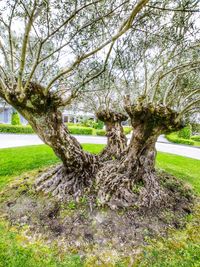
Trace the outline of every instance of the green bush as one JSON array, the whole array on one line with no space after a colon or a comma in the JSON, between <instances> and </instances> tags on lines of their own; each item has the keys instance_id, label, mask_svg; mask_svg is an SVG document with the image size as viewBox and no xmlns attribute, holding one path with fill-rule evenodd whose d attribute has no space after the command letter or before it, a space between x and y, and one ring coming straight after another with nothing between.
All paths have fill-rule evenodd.
<instances>
[{"instance_id":1,"label":"green bush","mask_svg":"<svg viewBox=\"0 0 200 267\"><path fill-rule=\"evenodd\" d=\"M81 126L85 127L89 127L93 128L93 126L95 123L95 121L91 119L89 119L83 118L80 123Z\"/></svg>"},{"instance_id":2,"label":"green bush","mask_svg":"<svg viewBox=\"0 0 200 267\"><path fill-rule=\"evenodd\" d=\"M93 135L93 129L89 127L79 127L69 126L68 128L70 133L72 134L83 135Z\"/></svg>"},{"instance_id":3,"label":"green bush","mask_svg":"<svg viewBox=\"0 0 200 267\"><path fill-rule=\"evenodd\" d=\"M65 124L69 127L70 126L78 127L82 125L79 123L73 123L69 122L71 123L67 123Z\"/></svg>"},{"instance_id":4,"label":"green bush","mask_svg":"<svg viewBox=\"0 0 200 267\"><path fill-rule=\"evenodd\" d=\"M179 131L178 132L178 137L184 139L190 139L192 134L192 129L190 124L188 124L188 125Z\"/></svg>"},{"instance_id":5,"label":"green bush","mask_svg":"<svg viewBox=\"0 0 200 267\"><path fill-rule=\"evenodd\" d=\"M105 136L106 135L106 131L102 129L103 130L96 130L96 135L101 136Z\"/></svg>"},{"instance_id":6,"label":"green bush","mask_svg":"<svg viewBox=\"0 0 200 267\"><path fill-rule=\"evenodd\" d=\"M173 133L166 135L167 140L172 141L170 142L181 144L194 145L194 141L192 140L187 139L179 138L176 133Z\"/></svg>"},{"instance_id":7,"label":"green bush","mask_svg":"<svg viewBox=\"0 0 200 267\"><path fill-rule=\"evenodd\" d=\"M104 125L104 123L102 121L98 120L93 126L94 129L103 129Z\"/></svg>"},{"instance_id":8,"label":"green bush","mask_svg":"<svg viewBox=\"0 0 200 267\"><path fill-rule=\"evenodd\" d=\"M104 123L101 121L94 122L93 120L82 120L82 122L78 123L66 123L67 126L70 127L68 126L81 127L89 127L95 129L103 129Z\"/></svg>"},{"instance_id":9,"label":"green bush","mask_svg":"<svg viewBox=\"0 0 200 267\"><path fill-rule=\"evenodd\" d=\"M3 133L15 133L26 134L30 134L34 133L33 128L32 130L31 126L27 126L13 125L0 124L0 132Z\"/></svg>"},{"instance_id":10,"label":"green bush","mask_svg":"<svg viewBox=\"0 0 200 267\"><path fill-rule=\"evenodd\" d=\"M124 132L126 135L131 133L132 129L132 127L126 126L123 127L124 131Z\"/></svg>"},{"instance_id":11,"label":"green bush","mask_svg":"<svg viewBox=\"0 0 200 267\"><path fill-rule=\"evenodd\" d=\"M103 122L99 120L96 122L94 120L90 119L83 119L79 125L85 127L90 127L96 129L103 129L104 124Z\"/></svg>"},{"instance_id":12,"label":"green bush","mask_svg":"<svg viewBox=\"0 0 200 267\"><path fill-rule=\"evenodd\" d=\"M12 125L0 124L0 132L3 133L13 133L26 134L30 134L34 133L33 128L32 130L31 126L26 126ZM93 133L93 129L88 127L79 127L69 126L68 128L70 133L72 134L87 135L92 135Z\"/></svg>"},{"instance_id":13,"label":"green bush","mask_svg":"<svg viewBox=\"0 0 200 267\"><path fill-rule=\"evenodd\" d=\"M19 114L17 112L13 112L12 115L11 120L11 124L14 125L21 125L20 118Z\"/></svg>"},{"instance_id":14,"label":"green bush","mask_svg":"<svg viewBox=\"0 0 200 267\"><path fill-rule=\"evenodd\" d=\"M194 141L200 142L200 135L196 135L198 136L193 136L190 138Z\"/></svg>"}]
</instances>

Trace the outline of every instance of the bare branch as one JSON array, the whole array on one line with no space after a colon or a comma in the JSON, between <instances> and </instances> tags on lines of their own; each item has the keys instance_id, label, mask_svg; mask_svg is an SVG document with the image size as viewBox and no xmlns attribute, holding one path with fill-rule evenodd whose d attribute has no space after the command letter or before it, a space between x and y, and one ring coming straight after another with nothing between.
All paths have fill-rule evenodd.
<instances>
[{"instance_id":1,"label":"bare branch","mask_svg":"<svg viewBox=\"0 0 200 267\"><path fill-rule=\"evenodd\" d=\"M190 108L199 103L200 103L200 98L196 98L198 99L193 100L188 103L188 105L187 105L183 108L179 114L179 118L180 117L184 114L189 110L190 110Z\"/></svg>"},{"instance_id":2,"label":"bare branch","mask_svg":"<svg viewBox=\"0 0 200 267\"><path fill-rule=\"evenodd\" d=\"M150 0L140 0L133 10L132 11L128 18L124 21L119 30L119 31L108 40L101 45L96 48L90 52L82 56L77 58L73 64L67 69L58 74L56 77L54 77L48 85L46 89L47 92L55 82L56 81L61 77L66 74L70 72L84 60L89 57L95 54L111 43L113 43L120 37L124 34L131 28L133 20L140 11L149 1Z\"/></svg>"},{"instance_id":3,"label":"bare branch","mask_svg":"<svg viewBox=\"0 0 200 267\"><path fill-rule=\"evenodd\" d=\"M21 54L20 66L18 76L18 90L20 91L22 88L22 78L25 65L25 61L27 48L28 40L29 40L29 36L33 22L34 17L34 13L36 9L36 0L34 2L33 8L30 15L28 22L26 26L23 40Z\"/></svg>"}]
</instances>

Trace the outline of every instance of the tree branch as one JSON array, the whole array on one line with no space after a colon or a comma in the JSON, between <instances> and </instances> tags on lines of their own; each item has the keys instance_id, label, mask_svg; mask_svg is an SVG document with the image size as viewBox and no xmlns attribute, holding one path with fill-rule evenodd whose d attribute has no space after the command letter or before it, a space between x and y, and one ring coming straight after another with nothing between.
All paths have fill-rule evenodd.
<instances>
[{"instance_id":1,"label":"tree branch","mask_svg":"<svg viewBox=\"0 0 200 267\"><path fill-rule=\"evenodd\" d=\"M29 38L29 36L31 29L33 21L34 13L36 9L36 0L34 0L33 8L27 24L25 28L25 31L22 46L20 61L20 66L18 76L18 90L23 92L22 85L22 81L23 73L25 65L25 60L26 56L27 46Z\"/></svg>"},{"instance_id":2,"label":"tree branch","mask_svg":"<svg viewBox=\"0 0 200 267\"><path fill-rule=\"evenodd\" d=\"M124 22L117 33L110 38L110 39L106 41L101 45L96 48L90 52L82 56L77 58L68 69L64 70L51 80L46 89L46 93L48 91L55 82L56 81L61 77L66 74L70 72L84 60L95 54L111 43L115 42L116 40L128 31L131 27L133 21L136 16L141 10L149 1L150 0L140 0L133 10L132 11L128 18Z\"/></svg>"}]
</instances>

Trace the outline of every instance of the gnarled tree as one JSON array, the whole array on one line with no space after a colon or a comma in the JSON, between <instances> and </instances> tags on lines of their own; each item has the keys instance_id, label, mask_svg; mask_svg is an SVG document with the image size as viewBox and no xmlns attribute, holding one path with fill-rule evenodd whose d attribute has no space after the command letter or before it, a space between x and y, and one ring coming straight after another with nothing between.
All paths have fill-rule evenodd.
<instances>
[{"instance_id":1,"label":"gnarled tree","mask_svg":"<svg viewBox=\"0 0 200 267\"><path fill-rule=\"evenodd\" d=\"M158 176L155 171L155 141L161 133L182 128L182 119L186 113L199 108L199 35L199 25L195 25L196 13L192 11L199 5L197 1L181 1L177 3L173 1L153 1L147 7L148 0L128 1L67 1L14 0L6 1L0 5L1 12L0 25L1 32L0 41L0 96L22 114L45 143L52 147L57 156L61 159L62 164L43 174L37 181L37 189L52 193L65 200L70 195L77 197L96 180L95 189L101 202L106 203L112 207L125 207L133 205L152 207L154 205L158 207L165 203L168 196L167 191L163 188ZM129 96L125 102L125 109L129 116L134 129L130 143L122 157L118 156L125 147L124 141L122 147L115 148L110 157L114 154L115 159L103 162L97 156L84 152L75 138L70 135L67 127L63 124L61 113L64 107L70 104L72 100L94 80L102 75L106 68L112 73L113 82L120 93ZM98 115L107 123L109 131L117 127L121 130L120 125L111 126L107 115L109 114L114 124L123 118L102 109ZM122 135L118 135L114 137L120 139Z\"/></svg>"},{"instance_id":2,"label":"gnarled tree","mask_svg":"<svg viewBox=\"0 0 200 267\"><path fill-rule=\"evenodd\" d=\"M151 20L149 20L149 25L145 25L143 29L139 28L140 35L133 31L117 51L116 56L116 86L120 88L125 84L124 90L124 94L127 94L124 107L130 118L133 129L133 134L125 156L119 160L105 164L98 173L97 177L99 185L99 197L103 203L109 203L111 207L122 206L130 206L135 204L139 206L159 207L167 203L168 194L164 189L158 175L156 174L155 167L156 150L155 145L159 135L178 130L184 126L184 117L194 111L199 112L200 97L199 82L199 29L197 24L193 29L195 33L191 37L192 41L188 42L188 35L190 36L191 25L195 25L195 16L187 10L199 6L197 2L193 3L188 1L183 3L174 4L172 9L165 6L152 5L151 7L155 12L157 19L160 23L151 25ZM168 25L163 22L169 18L171 12L176 13ZM159 17L159 10L164 10L163 16ZM133 190L135 186L140 188L139 193ZM180 8L188 12L179 13ZM160 24L163 30L158 30ZM119 69L121 69L121 78L119 75ZM169 31L174 33L169 36ZM154 29L153 33L150 29Z\"/></svg>"},{"instance_id":3,"label":"gnarled tree","mask_svg":"<svg viewBox=\"0 0 200 267\"><path fill-rule=\"evenodd\" d=\"M77 140L70 135L67 127L63 124L61 114L62 109L71 102L71 101L85 85L98 76L104 71L110 55L117 40L130 29L136 17L138 17L149 0L129 1L73 1L57 1L25 0L21 1L14 0L3 2L0 6L0 28L1 32L0 39L0 96L22 114L45 143L52 147L55 153L62 160L62 165L43 175L37 182L38 190L42 189L64 198L71 194L77 197L84 189L89 187L98 167L98 157L83 151ZM102 58L102 53L99 57L99 50L105 55L103 69L96 66L79 74L83 64L92 60L94 56ZM104 22L108 23L108 27L104 28Z\"/></svg>"}]
</instances>

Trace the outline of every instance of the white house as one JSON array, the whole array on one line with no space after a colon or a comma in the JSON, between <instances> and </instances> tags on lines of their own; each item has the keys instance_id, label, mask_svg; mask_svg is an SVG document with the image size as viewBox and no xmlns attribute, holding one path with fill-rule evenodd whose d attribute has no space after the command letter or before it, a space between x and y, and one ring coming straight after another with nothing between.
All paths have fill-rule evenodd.
<instances>
[{"instance_id":1,"label":"white house","mask_svg":"<svg viewBox=\"0 0 200 267\"><path fill-rule=\"evenodd\" d=\"M94 114L87 112L80 111L68 110L64 110L63 113L63 121L66 122L78 123L79 122L82 120L87 119L96 120L96 118Z\"/></svg>"},{"instance_id":2,"label":"white house","mask_svg":"<svg viewBox=\"0 0 200 267\"><path fill-rule=\"evenodd\" d=\"M68 110L64 110L63 115L63 120L64 122L68 122L77 123L84 119L89 119L96 120L95 115L91 113L87 112L79 111ZM11 117L14 109L10 106L8 104L0 103L0 123L7 124L11 124ZM20 114L20 120L23 125L27 124L27 122Z\"/></svg>"},{"instance_id":3,"label":"white house","mask_svg":"<svg viewBox=\"0 0 200 267\"><path fill-rule=\"evenodd\" d=\"M0 103L0 123L6 124L10 124L11 122L11 117L14 110L12 107L7 104L4 104ZM24 117L20 115L20 120L22 124L27 124L27 121L23 118Z\"/></svg>"}]
</instances>

